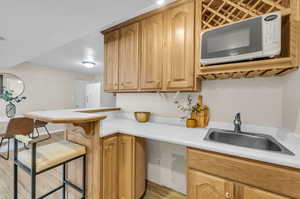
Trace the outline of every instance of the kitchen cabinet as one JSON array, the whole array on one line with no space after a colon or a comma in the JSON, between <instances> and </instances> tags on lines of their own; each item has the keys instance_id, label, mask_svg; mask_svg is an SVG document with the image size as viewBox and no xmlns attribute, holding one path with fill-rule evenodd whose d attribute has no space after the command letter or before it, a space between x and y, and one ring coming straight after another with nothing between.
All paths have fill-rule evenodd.
<instances>
[{"instance_id":1,"label":"kitchen cabinet","mask_svg":"<svg viewBox=\"0 0 300 199\"><path fill-rule=\"evenodd\" d=\"M195 69L194 48L194 0L178 0L163 7L136 17L106 30L102 31L103 35L109 34L114 31L119 31L119 49L118 53L119 79L118 89L107 89L108 92L149 92L160 91L164 92L187 91L198 91L198 87ZM106 73L107 79L110 79L109 73ZM105 57L106 60L111 57Z\"/></svg>"},{"instance_id":2,"label":"kitchen cabinet","mask_svg":"<svg viewBox=\"0 0 300 199\"><path fill-rule=\"evenodd\" d=\"M296 169L270 164L258 161L245 159L197 149L188 148L187 154L188 158L188 199L201 199L208 194L207 198L211 198L216 199L220 198L245 199L287 199L289 198L300 199L300 172Z\"/></svg>"},{"instance_id":3,"label":"kitchen cabinet","mask_svg":"<svg viewBox=\"0 0 300 199\"><path fill-rule=\"evenodd\" d=\"M144 194L146 185L145 183L146 174L145 146L143 138L137 138L132 136L126 135L120 135L119 138L119 199L139 199Z\"/></svg>"},{"instance_id":4,"label":"kitchen cabinet","mask_svg":"<svg viewBox=\"0 0 300 199\"><path fill-rule=\"evenodd\" d=\"M194 74L194 2L190 2L166 11L165 16L165 28L166 42L165 53L164 55L165 59L164 86L166 90L172 89L193 88L194 86L195 75Z\"/></svg>"},{"instance_id":5,"label":"kitchen cabinet","mask_svg":"<svg viewBox=\"0 0 300 199\"><path fill-rule=\"evenodd\" d=\"M104 36L105 56L105 67L104 86L104 90L109 92L113 92L118 91L119 85L119 34L119 30L115 30L115 31L109 33Z\"/></svg>"},{"instance_id":6,"label":"kitchen cabinet","mask_svg":"<svg viewBox=\"0 0 300 199\"><path fill-rule=\"evenodd\" d=\"M133 137L125 135L121 135L120 137L119 150L119 179L119 198L122 199L129 199L133 198L133 193L134 173L134 169L133 165L134 161L133 152Z\"/></svg>"},{"instance_id":7,"label":"kitchen cabinet","mask_svg":"<svg viewBox=\"0 0 300 199\"><path fill-rule=\"evenodd\" d=\"M240 199L290 199L286 197L285 197L275 194L261 190L260 190L256 188L243 185L238 185L236 186L237 192L237 198Z\"/></svg>"},{"instance_id":8,"label":"kitchen cabinet","mask_svg":"<svg viewBox=\"0 0 300 199\"><path fill-rule=\"evenodd\" d=\"M163 16L161 13L142 20L141 25L141 30L142 34L141 39L141 80L140 78L141 86L141 90L160 90L162 87L163 63Z\"/></svg>"},{"instance_id":9,"label":"kitchen cabinet","mask_svg":"<svg viewBox=\"0 0 300 199\"><path fill-rule=\"evenodd\" d=\"M103 143L103 194L103 198L108 199L118 199L118 136L114 136L112 137L104 138Z\"/></svg>"},{"instance_id":10,"label":"kitchen cabinet","mask_svg":"<svg viewBox=\"0 0 300 199\"><path fill-rule=\"evenodd\" d=\"M225 199L223 198L229 199L233 199L234 190L234 186L233 182L220 178L197 171L193 170L189 170L188 173L188 191L189 199Z\"/></svg>"},{"instance_id":11,"label":"kitchen cabinet","mask_svg":"<svg viewBox=\"0 0 300 199\"><path fill-rule=\"evenodd\" d=\"M139 87L139 41L139 23L135 23L130 25L129 25L120 29L119 60L119 90L122 91L134 91L138 89Z\"/></svg>"},{"instance_id":12,"label":"kitchen cabinet","mask_svg":"<svg viewBox=\"0 0 300 199\"><path fill-rule=\"evenodd\" d=\"M117 134L115 135L106 137L102 139L103 143L103 154L102 185L102 191L104 199L140 199L143 195L145 191L146 187L146 152L145 143L144 139L132 136L126 135Z\"/></svg>"}]
</instances>

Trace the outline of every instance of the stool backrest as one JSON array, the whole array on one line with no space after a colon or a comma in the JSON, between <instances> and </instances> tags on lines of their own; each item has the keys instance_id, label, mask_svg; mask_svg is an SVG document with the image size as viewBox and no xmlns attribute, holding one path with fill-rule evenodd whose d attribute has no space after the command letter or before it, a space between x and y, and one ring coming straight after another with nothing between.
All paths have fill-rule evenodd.
<instances>
[{"instance_id":1,"label":"stool backrest","mask_svg":"<svg viewBox=\"0 0 300 199\"><path fill-rule=\"evenodd\" d=\"M34 128L34 120L29 118L21 117L17 118L14 118L10 119L10 120L7 127L6 132L7 136L10 137L14 136L15 135L28 135L33 132Z\"/></svg>"},{"instance_id":2,"label":"stool backrest","mask_svg":"<svg viewBox=\"0 0 300 199\"><path fill-rule=\"evenodd\" d=\"M45 122L40 120L35 120L34 125L35 128L45 127L48 123L49 122Z\"/></svg>"}]
</instances>

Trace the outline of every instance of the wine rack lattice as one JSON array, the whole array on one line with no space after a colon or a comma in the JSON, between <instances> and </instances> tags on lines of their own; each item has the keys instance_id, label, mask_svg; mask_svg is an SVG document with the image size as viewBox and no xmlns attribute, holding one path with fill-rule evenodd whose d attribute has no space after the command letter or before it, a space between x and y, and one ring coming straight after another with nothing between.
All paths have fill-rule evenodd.
<instances>
[{"instance_id":1,"label":"wine rack lattice","mask_svg":"<svg viewBox=\"0 0 300 199\"><path fill-rule=\"evenodd\" d=\"M204 30L216 27L248 18L276 11L280 11L289 8L289 0L202 0L202 30Z\"/></svg>"}]
</instances>

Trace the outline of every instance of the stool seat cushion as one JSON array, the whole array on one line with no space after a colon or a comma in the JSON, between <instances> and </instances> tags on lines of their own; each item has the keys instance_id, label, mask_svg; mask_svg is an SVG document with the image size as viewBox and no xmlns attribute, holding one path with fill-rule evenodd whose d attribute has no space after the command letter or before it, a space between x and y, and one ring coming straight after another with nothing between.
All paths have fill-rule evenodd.
<instances>
[{"instance_id":1,"label":"stool seat cushion","mask_svg":"<svg viewBox=\"0 0 300 199\"><path fill-rule=\"evenodd\" d=\"M51 167L72 159L80 156L85 154L87 149L83 146L73 143L66 141L61 141L55 143L37 147L36 160L36 172L39 172L47 169ZM25 151L19 152L18 156L18 160L22 163L29 168L31 168L31 161L32 155L31 150L27 150Z\"/></svg>"}]
</instances>

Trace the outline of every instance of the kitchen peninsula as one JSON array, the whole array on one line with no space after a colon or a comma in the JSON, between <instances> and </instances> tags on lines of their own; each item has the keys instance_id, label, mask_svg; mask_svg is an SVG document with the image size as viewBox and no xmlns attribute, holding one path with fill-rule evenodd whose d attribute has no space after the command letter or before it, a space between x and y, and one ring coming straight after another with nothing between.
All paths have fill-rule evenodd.
<instances>
[{"instance_id":1,"label":"kitchen peninsula","mask_svg":"<svg viewBox=\"0 0 300 199\"><path fill-rule=\"evenodd\" d=\"M285 133L275 128L250 125L244 125L243 129L250 132L270 134L292 151L296 155L292 156L282 154L205 141L204 138L209 128L233 129L233 124L215 122L211 122L208 128L187 129L173 118L169 119L165 118L161 124L154 119L148 123L139 123L130 118L125 116L124 112L117 108L102 108L95 110L69 110L36 112L25 114L27 117L57 123L67 123L65 133L65 139L87 146L88 152L87 166L88 178L87 188L88 186L87 199L101 198L110 199L120 198L124 199L141 198L145 190L146 153L144 139L151 139L164 142L182 145L187 147L187 163L188 167L187 176L188 199L198 199L196 192L206 194L202 185L209 184L209 187L216 187L212 191L228 198L250 198L248 196L280 199L287 198L300 198L300 192L298 188L300 184L300 147L295 143L299 143L300 137L295 134ZM69 174L81 165L75 163L69 166ZM81 179L75 175L69 175L70 180L75 181Z\"/></svg>"}]
</instances>

